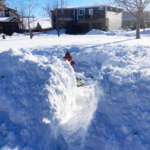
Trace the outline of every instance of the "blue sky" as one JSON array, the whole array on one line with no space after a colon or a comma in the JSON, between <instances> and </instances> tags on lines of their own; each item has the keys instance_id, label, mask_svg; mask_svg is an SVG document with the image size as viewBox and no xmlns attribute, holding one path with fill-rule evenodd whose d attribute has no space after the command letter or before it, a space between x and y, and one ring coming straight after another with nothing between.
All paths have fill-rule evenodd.
<instances>
[{"instance_id":1,"label":"blue sky","mask_svg":"<svg viewBox=\"0 0 150 150\"><path fill-rule=\"evenodd\" d=\"M96 2L100 2L101 1L89 0L68 0L68 3L72 5L78 5L76 6L84 5Z\"/></svg>"},{"instance_id":2,"label":"blue sky","mask_svg":"<svg viewBox=\"0 0 150 150\"><path fill-rule=\"evenodd\" d=\"M52 1L50 0L41 0L43 1L39 0L32 0L38 2L40 5L37 6L36 9L35 8L32 15L34 15L36 17L44 17L43 6L44 8L46 4L48 1ZM104 2L104 0L67 0L67 4L70 5L74 5L78 6L85 5L97 2ZM7 0L6 2L8 3L10 7L15 8L19 7L18 6L18 1L20 2L24 2L28 4L28 2L27 2L28 0Z\"/></svg>"}]
</instances>

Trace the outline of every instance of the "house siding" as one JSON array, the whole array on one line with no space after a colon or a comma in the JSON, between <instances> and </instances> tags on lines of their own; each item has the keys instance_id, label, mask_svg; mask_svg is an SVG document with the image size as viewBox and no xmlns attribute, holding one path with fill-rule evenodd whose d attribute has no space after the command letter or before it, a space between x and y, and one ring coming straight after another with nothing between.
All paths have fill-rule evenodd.
<instances>
[{"instance_id":1,"label":"house siding","mask_svg":"<svg viewBox=\"0 0 150 150\"><path fill-rule=\"evenodd\" d=\"M75 15L74 13L75 17L75 25L77 25L77 9L75 9Z\"/></svg>"},{"instance_id":2,"label":"house siding","mask_svg":"<svg viewBox=\"0 0 150 150\"><path fill-rule=\"evenodd\" d=\"M136 17L131 14L124 12L123 11L123 16L122 27L125 28L130 28L131 26L135 26L136 24L136 20L138 19L134 18ZM147 24L150 20L150 11L145 10L144 9L143 14L141 18L141 22L143 19L147 27ZM135 14L137 13L136 11Z\"/></svg>"},{"instance_id":3,"label":"house siding","mask_svg":"<svg viewBox=\"0 0 150 150\"><path fill-rule=\"evenodd\" d=\"M116 30L120 28L121 28L122 24L122 12L108 11L107 12L107 16L106 17L108 18L109 22L108 29L111 30Z\"/></svg>"},{"instance_id":4,"label":"house siding","mask_svg":"<svg viewBox=\"0 0 150 150\"><path fill-rule=\"evenodd\" d=\"M72 8L72 11L74 15L73 20L74 18L74 25L80 25L82 27L83 31L89 31L93 29L105 30L107 29L112 30L116 30L122 26L122 9L118 7L116 9L115 5L114 7L106 6L98 6L96 7L92 6L94 7L83 8L85 7L80 8L82 7L76 8ZM80 15L80 10L83 9L85 10L85 14L84 15ZM93 9L93 14L92 18L89 14L89 10L92 9ZM101 7L104 9L99 9ZM67 12L65 11L64 11L65 13Z\"/></svg>"},{"instance_id":5,"label":"house siding","mask_svg":"<svg viewBox=\"0 0 150 150\"><path fill-rule=\"evenodd\" d=\"M74 15L74 9L63 9L63 11L65 13L61 14L61 12L62 10L58 10L58 17L61 18L62 16L65 23L64 28L67 28L74 25L75 23L75 19L74 21L75 17L74 19L75 15L74 17L75 13ZM51 11L52 15L52 18L51 19L53 20L52 27L54 29L56 29L56 22L55 24L56 20L56 16L54 15L54 11ZM72 18L72 20L68 20L71 18Z\"/></svg>"},{"instance_id":6,"label":"house siding","mask_svg":"<svg viewBox=\"0 0 150 150\"><path fill-rule=\"evenodd\" d=\"M78 25L83 25L81 24L85 23L89 24L89 28L88 31L92 30L93 28L94 30L94 24L97 24L95 23L100 24L102 25L98 28L101 30L102 30L102 29L107 23L106 19L104 17L103 19L99 19L93 20L88 19L84 20L85 19L81 20L83 19L79 20L78 21Z\"/></svg>"},{"instance_id":7,"label":"house siding","mask_svg":"<svg viewBox=\"0 0 150 150\"><path fill-rule=\"evenodd\" d=\"M122 12L122 9L119 9L115 7L111 7L107 6L107 11L112 12L120 12L118 13Z\"/></svg>"}]
</instances>

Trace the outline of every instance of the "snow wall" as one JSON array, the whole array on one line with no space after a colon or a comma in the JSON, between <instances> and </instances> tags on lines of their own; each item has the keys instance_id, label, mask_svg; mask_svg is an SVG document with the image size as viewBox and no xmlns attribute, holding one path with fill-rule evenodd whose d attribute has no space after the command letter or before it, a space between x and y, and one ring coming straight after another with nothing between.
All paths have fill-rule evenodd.
<instances>
[{"instance_id":1,"label":"snow wall","mask_svg":"<svg viewBox=\"0 0 150 150\"><path fill-rule=\"evenodd\" d=\"M75 67L75 70L80 72L85 71L86 76L91 75L98 82L99 86L102 90L103 94L99 98L96 111L88 128L84 143L85 147L85 150L149 150L150 148L150 127L149 129L150 121L150 67L150 46L135 46L133 47L125 45L111 45L107 44L99 47L90 47L70 48L74 54L74 59L77 63ZM73 50L75 48L76 52Z\"/></svg>"},{"instance_id":2,"label":"snow wall","mask_svg":"<svg viewBox=\"0 0 150 150\"><path fill-rule=\"evenodd\" d=\"M23 50L11 49L8 51L0 54L0 63L2 67L0 69L0 146L1 150L54 150L79 149L83 149L83 143L87 127L94 113L96 104L94 85L93 85L91 90L84 96L85 89L83 90L79 90L76 85L76 80L74 71L70 64L55 57L48 56L34 55L28 51L28 53Z\"/></svg>"}]
</instances>

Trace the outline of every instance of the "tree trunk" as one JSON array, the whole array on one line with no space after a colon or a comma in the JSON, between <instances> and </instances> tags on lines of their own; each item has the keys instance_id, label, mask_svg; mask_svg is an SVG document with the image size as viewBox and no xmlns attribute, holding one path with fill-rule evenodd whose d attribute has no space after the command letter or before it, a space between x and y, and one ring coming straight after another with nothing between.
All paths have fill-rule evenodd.
<instances>
[{"instance_id":1,"label":"tree trunk","mask_svg":"<svg viewBox=\"0 0 150 150\"><path fill-rule=\"evenodd\" d=\"M136 25L136 39L140 39L140 29L141 15L141 6L138 11L138 13Z\"/></svg>"},{"instance_id":2,"label":"tree trunk","mask_svg":"<svg viewBox=\"0 0 150 150\"><path fill-rule=\"evenodd\" d=\"M136 39L140 39L140 20L141 19L137 18L136 27Z\"/></svg>"},{"instance_id":3,"label":"tree trunk","mask_svg":"<svg viewBox=\"0 0 150 150\"><path fill-rule=\"evenodd\" d=\"M32 39L32 31L30 27L30 39Z\"/></svg>"},{"instance_id":4,"label":"tree trunk","mask_svg":"<svg viewBox=\"0 0 150 150\"><path fill-rule=\"evenodd\" d=\"M58 28L58 38L60 35L60 30Z\"/></svg>"}]
</instances>

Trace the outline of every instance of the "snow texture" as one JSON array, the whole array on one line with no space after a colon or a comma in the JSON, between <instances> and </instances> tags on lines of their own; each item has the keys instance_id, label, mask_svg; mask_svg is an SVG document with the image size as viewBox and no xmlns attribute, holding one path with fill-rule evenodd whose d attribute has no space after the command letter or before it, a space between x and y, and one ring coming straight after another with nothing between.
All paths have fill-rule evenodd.
<instances>
[{"instance_id":1,"label":"snow texture","mask_svg":"<svg viewBox=\"0 0 150 150\"><path fill-rule=\"evenodd\" d=\"M104 6L109 7L113 7L121 9L123 9L123 7L115 6L116 5L111 5L106 3L96 2L97 3L92 3L90 4L77 7L74 8L84 8L97 7L106 7Z\"/></svg>"},{"instance_id":2,"label":"snow texture","mask_svg":"<svg viewBox=\"0 0 150 150\"><path fill-rule=\"evenodd\" d=\"M150 119L150 85L150 45L149 41L150 37L150 28L145 31L141 31L141 39L135 39L135 31L124 31L121 29L116 31L106 33L97 30L93 30L86 35L68 35L62 34L59 38L54 34L42 34L35 36L31 41L27 35L16 35L11 37L7 37L5 41L0 40L1 51L0 56L0 63L2 67L0 67L0 146L2 150L87 150L150 150L150 131L149 127ZM62 59L66 51L70 52L76 64L72 69L69 63ZM81 87L77 87L76 78L82 80L84 85Z\"/></svg>"},{"instance_id":3,"label":"snow texture","mask_svg":"<svg viewBox=\"0 0 150 150\"><path fill-rule=\"evenodd\" d=\"M0 106L0 140L1 138L0 144L1 148L3 146L2 150L8 147L11 149L24 149L22 150L32 149L36 150L40 149L44 150L51 149L55 150L64 149L68 148L68 145L74 146L79 149L82 147L83 139L85 132L94 112L96 100L94 94L94 85L91 85L91 88L83 89L80 93L78 88L77 90L75 75L73 69L68 62L61 61L55 57L48 56L48 57L43 56L39 55L33 55L29 52L27 53L22 50L12 49L8 51L4 52L0 54L0 62L3 67L0 70L0 93L1 97ZM94 110L88 112L87 107ZM88 92L86 97L83 95ZM73 139L74 134L77 136ZM85 102L88 104L84 106ZM72 138L70 141L70 137ZM82 101L80 100L85 99Z\"/></svg>"}]
</instances>

